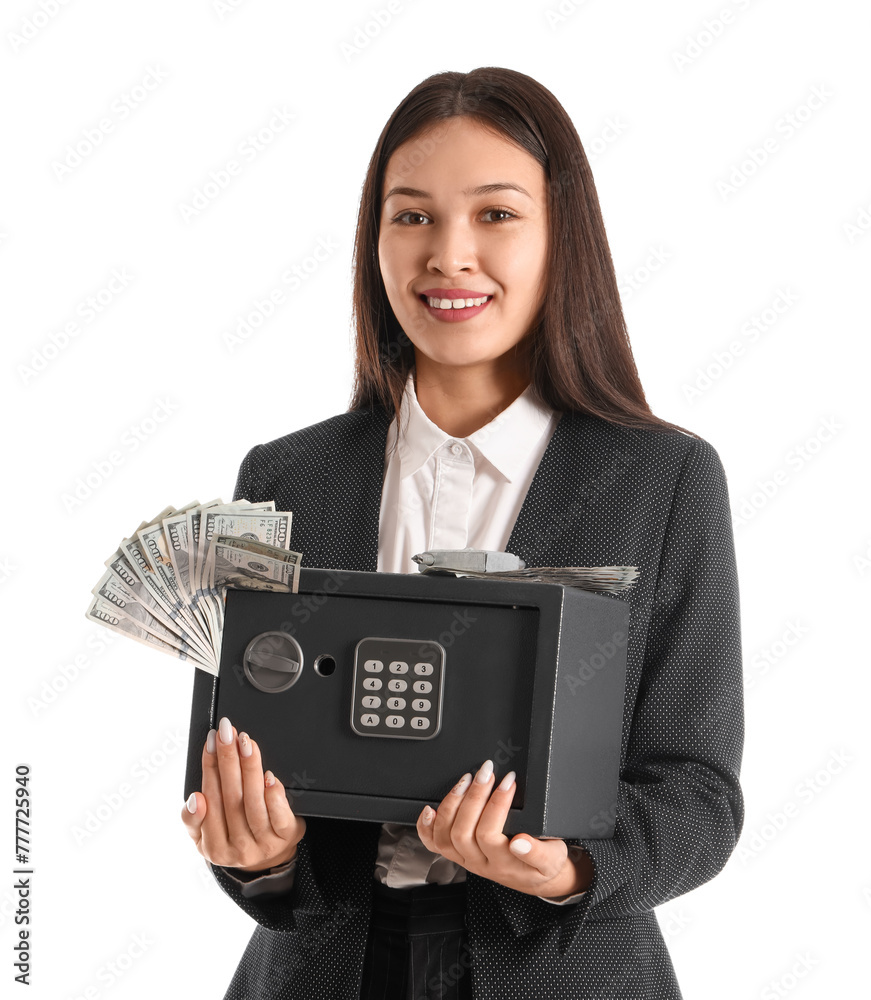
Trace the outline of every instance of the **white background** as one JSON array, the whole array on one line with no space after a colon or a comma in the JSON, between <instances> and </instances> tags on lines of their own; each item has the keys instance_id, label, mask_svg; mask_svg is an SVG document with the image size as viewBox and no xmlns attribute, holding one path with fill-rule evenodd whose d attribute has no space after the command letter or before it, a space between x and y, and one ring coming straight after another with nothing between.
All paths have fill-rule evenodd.
<instances>
[{"instance_id":1,"label":"white background","mask_svg":"<svg viewBox=\"0 0 871 1000\"><path fill-rule=\"evenodd\" d=\"M0 563L5 659L0 875L0 978L12 996L14 766L31 765L33 803L33 998L221 997L255 924L216 887L180 822L192 668L100 629L83 619L90 591L119 540L166 505L231 495L239 462L249 447L346 410L351 391L350 259L360 188L375 141L392 110L429 73L498 64L535 76L564 103L591 159L640 375L654 413L696 431L717 449L727 473L735 523L746 678L745 830L736 853L717 879L657 910L686 998L856 996L865 984L871 913L871 859L867 846L867 608L871 585L871 536L867 516L868 263L871 258L867 46L871 17L864 3L770 0L745 2L430 2L405 0L381 27L371 13L387 3L320 3L82 0L6 0L0 15L2 389L5 471ZM245 342L230 350L225 337L321 240L336 247ZM234 157L242 172L187 221L182 208ZM294 116L250 162L239 154L246 137L268 128L277 108ZM116 269L129 277L90 322L83 303L107 288ZM104 118L113 126L89 152L86 137ZM85 153L76 167L57 169L78 142ZM772 139L765 163L750 157Z\"/></svg>"}]
</instances>

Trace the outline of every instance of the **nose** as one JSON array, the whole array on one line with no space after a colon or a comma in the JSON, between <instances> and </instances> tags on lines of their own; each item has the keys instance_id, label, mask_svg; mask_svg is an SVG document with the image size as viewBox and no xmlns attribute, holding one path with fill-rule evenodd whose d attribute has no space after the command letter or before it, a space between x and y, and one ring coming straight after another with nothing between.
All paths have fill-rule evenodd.
<instances>
[{"instance_id":1,"label":"nose","mask_svg":"<svg viewBox=\"0 0 871 1000\"><path fill-rule=\"evenodd\" d=\"M429 271L437 271L447 276L463 271L474 270L477 262L477 250L469 226L460 222L455 223L445 223L433 228L440 231L433 234L428 266Z\"/></svg>"}]
</instances>

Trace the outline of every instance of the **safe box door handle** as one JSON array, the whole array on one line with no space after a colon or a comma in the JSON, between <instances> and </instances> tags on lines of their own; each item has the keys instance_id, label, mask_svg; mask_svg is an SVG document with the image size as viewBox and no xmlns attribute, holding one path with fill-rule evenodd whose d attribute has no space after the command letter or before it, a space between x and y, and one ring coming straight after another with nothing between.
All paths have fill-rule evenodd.
<instances>
[{"instance_id":1,"label":"safe box door handle","mask_svg":"<svg viewBox=\"0 0 871 1000\"><path fill-rule=\"evenodd\" d=\"M255 688L267 693L279 693L285 691L297 682L302 674L304 662L303 651L296 639L288 633L280 631L267 631L256 636L249 642L243 655L243 668L245 676Z\"/></svg>"},{"instance_id":2,"label":"safe box door handle","mask_svg":"<svg viewBox=\"0 0 871 1000\"><path fill-rule=\"evenodd\" d=\"M248 655L247 659L250 664L260 668L289 673L297 672L300 668L300 662L267 650L252 650Z\"/></svg>"}]
</instances>

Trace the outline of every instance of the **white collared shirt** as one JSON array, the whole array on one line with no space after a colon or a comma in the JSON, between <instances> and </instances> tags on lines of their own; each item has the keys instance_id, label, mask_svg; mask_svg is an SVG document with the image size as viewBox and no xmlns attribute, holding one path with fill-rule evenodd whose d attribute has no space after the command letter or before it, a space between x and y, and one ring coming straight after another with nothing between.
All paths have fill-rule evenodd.
<instances>
[{"instance_id":1,"label":"white collared shirt","mask_svg":"<svg viewBox=\"0 0 871 1000\"><path fill-rule=\"evenodd\" d=\"M396 419L388 429L384 480L381 504L377 569L383 572L418 572L410 556L431 549L477 548L504 551L520 508L558 420L558 414L537 399L531 386L489 423L464 439L450 436L430 420L419 405L411 374L403 394L400 413L402 430L396 449Z\"/></svg>"}]
</instances>

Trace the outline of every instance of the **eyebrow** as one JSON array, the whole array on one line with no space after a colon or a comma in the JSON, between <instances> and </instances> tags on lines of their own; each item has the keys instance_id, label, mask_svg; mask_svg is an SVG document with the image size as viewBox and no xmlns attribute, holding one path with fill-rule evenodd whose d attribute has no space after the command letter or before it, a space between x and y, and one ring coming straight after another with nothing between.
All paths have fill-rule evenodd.
<instances>
[{"instance_id":1,"label":"eyebrow","mask_svg":"<svg viewBox=\"0 0 871 1000\"><path fill-rule=\"evenodd\" d=\"M524 195L532 200L532 196L521 186L510 182L495 182L464 190L460 193L469 197L491 194L503 190L514 190ZM403 186L391 188L385 196L384 202L394 195L405 195L416 198L431 198L432 195L422 190Z\"/></svg>"}]
</instances>

